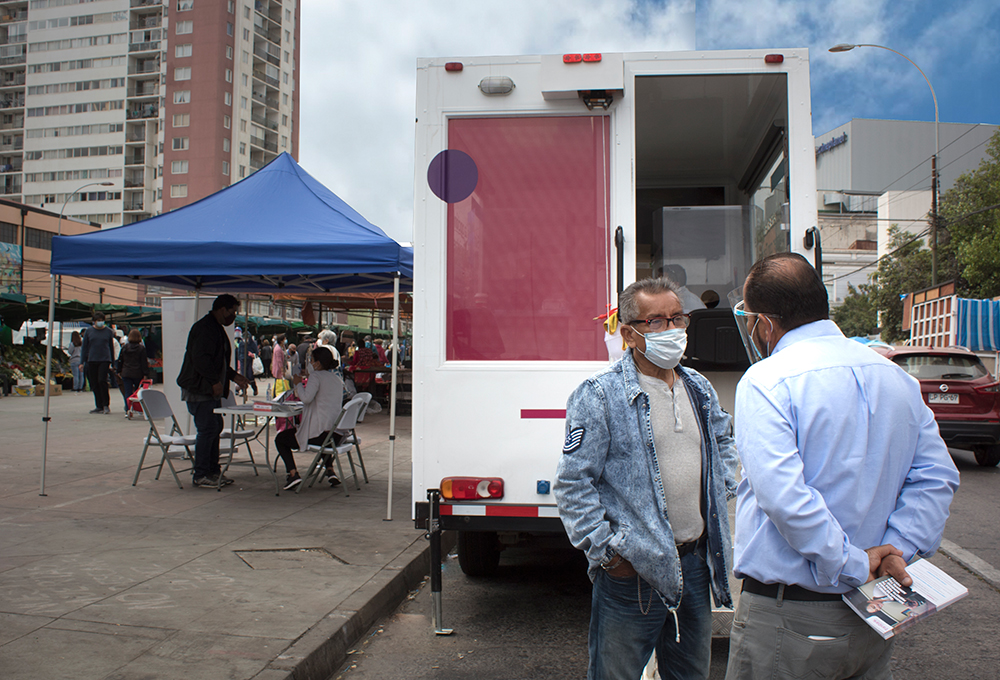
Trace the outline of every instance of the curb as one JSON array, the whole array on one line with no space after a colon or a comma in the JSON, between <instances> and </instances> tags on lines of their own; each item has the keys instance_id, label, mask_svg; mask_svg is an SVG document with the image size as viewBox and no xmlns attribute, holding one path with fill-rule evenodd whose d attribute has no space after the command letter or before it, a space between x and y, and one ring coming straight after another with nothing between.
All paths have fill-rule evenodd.
<instances>
[{"instance_id":1,"label":"curb","mask_svg":"<svg viewBox=\"0 0 1000 680\"><path fill-rule=\"evenodd\" d=\"M366 583L286 649L265 668L254 676L254 680L326 680L334 675L349 657L348 652L373 625L396 610L412 590L418 587L429 573L430 559L430 546L421 535L394 560L382 569ZM455 532L444 532L442 536L442 550L445 555L452 549L456 541Z\"/></svg>"},{"instance_id":2,"label":"curb","mask_svg":"<svg viewBox=\"0 0 1000 680\"><path fill-rule=\"evenodd\" d=\"M1000 591L1000 570L994 567L969 551L946 539L942 539L939 551L985 581L993 588Z\"/></svg>"}]
</instances>

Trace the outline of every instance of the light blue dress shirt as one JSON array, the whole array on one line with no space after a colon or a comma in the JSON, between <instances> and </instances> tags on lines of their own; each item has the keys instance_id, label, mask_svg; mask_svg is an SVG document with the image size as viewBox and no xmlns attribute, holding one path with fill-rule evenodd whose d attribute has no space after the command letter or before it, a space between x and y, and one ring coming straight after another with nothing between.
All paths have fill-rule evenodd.
<instances>
[{"instance_id":1,"label":"light blue dress shirt","mask_svg":"<svg viewBox=\"0 0 1000 680\"><path fill-rule=\"evenodd\" d=\"M762 582L792 584L820 592L844 592L867 581L869 564L865 549L887 543L901 549L905 559L933 553L940 542L959 475L940 436L932 411L923 403L918 382L888 360L862 344L847 339L832 321L824 320L804 325L783 335L770 357L751 366L739 383L736 396L735 422L737 447L744 471L738 490L734 571L738 577L750 576Z\"/></svg>"}]
</instances>

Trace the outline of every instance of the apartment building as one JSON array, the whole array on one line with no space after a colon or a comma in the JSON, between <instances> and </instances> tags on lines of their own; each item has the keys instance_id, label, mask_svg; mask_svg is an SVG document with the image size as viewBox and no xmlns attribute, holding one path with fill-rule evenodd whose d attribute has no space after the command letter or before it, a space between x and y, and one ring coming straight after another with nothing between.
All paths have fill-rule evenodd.
<instances>
[{"instance_id":1,"label":"apartment building","mask_svg":"<svg viewBox=\"0 0 1000 680\"><path fill-rule=\"evenodd\" d=\"M192 203L243 178L285 151L298 156L298 80L300 0L0 0L0 197L59 212L66 203L65 214L109 226L128 224Z\"/></svg>"}]
</instances>

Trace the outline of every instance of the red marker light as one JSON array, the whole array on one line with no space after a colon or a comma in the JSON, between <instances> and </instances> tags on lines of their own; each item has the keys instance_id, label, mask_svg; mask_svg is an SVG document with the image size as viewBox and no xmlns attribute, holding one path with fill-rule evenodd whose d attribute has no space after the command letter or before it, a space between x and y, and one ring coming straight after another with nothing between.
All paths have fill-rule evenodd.
<instances>
[{"instance_id":1,"label":"red marker light","mask_svg":"<svg viewBox=\"0 0 1000 680\"><path fill-rule=\"evenodd\" d=\"M783 55L779 54L769 54L764 57L765 63L779 64L783 62Z\"/></svg>"},{"instance_id":2,"label":"red marker light","mask_svg":"<svg viewBox=\"0 0 1000 680\"><path fill-rule=\"evenodd\" d=\"M440 487L442 497L449 500L471 500L502 499L504 494L504 484L501 478L449 477L442 480Z\"/></svg>"},{"instance_id":3,"label":"red marker light","mask_svg":"<svg viewBox=\"0 0 1000 680\"><path fill-rule=\"evenodd\" d=\"M602 53L588 53L582 55L582 60L585 62L600 62L602 59Z\"/></svg>"},{"instance_id":4,"label":"red marker light","mask_svg":"<svg viewBox=\"0 0 1000 680\"><path fill-rule=\"evenodd\" d=\"M583 54L564 54L563 59L564 63L578 63L584 60Z\"/></svg>"},{"instance_id":5,"label":"red marker light","mask_svg":"<svg viewBox=\"0 0 1000 680\"><path fill-rule=\"evenodd\" d=\"M447 62L445 65L445 70L449 72L461 72L464 66L462 62Z\"/></svg>"}]
</instances>

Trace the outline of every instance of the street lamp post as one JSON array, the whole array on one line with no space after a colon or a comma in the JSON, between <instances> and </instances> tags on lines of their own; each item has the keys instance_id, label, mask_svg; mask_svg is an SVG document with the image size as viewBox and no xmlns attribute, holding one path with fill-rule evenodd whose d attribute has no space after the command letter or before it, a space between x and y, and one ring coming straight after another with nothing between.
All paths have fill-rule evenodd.
<instances>
[{"instance_id":1,"label":"street lamp post","mask_svg":"<svg viewBox=\"0 0 1000 680\"><path fill-rule=\"evenodd\" d=\"M50 387L52 352L54 340L53 330L54 324L54 314L56 287L56 276L51 273L51 259L50 261L50 289L48 319L48 342L46 352L46 363L44 388L43 441L42 464L40 486L40 496L45 496L45 481L48 425L51 419L49 413ZM80 187L68 195L63 205L59 215L57 235L61 235L61 227L64 211L71 198L84 189L91 186L113 186L113 182L91 182Z\"/></svg>"},{"instance_id":2,"label":"street lamp post","mask_svg":"<svg viewBox=\"0 0 1000 680\"><path fill-rule=\"evenodd\" d=\"M887 50L904 58L921 73L931 91L935 113L935 152L932 158L932 204L930 224L930 243L932 258L932 285L937 286L938 215L939 185L938 165L940 150L939 127L939 116L938 103L934 89L929 79L922 69L907 56L895 50L885 46L872 44L838 44L828 50L833 53L850 51L857 47L874 47Z\"/></svg>"}]
</instances>

